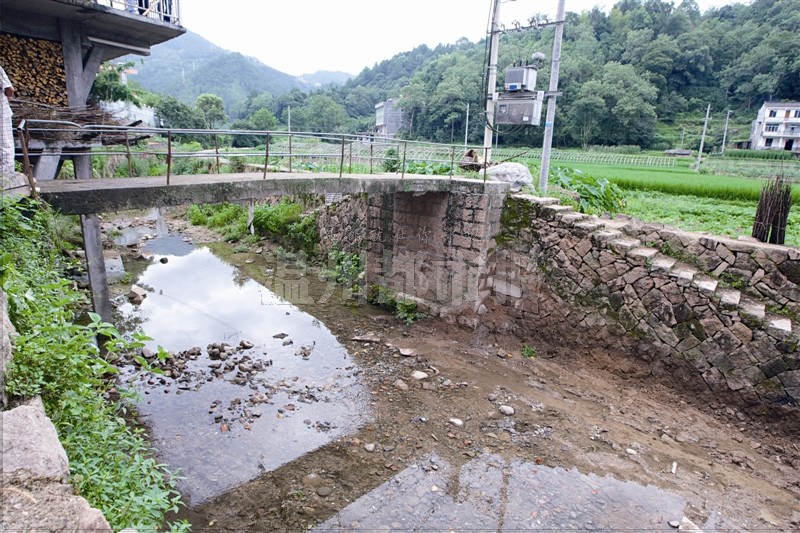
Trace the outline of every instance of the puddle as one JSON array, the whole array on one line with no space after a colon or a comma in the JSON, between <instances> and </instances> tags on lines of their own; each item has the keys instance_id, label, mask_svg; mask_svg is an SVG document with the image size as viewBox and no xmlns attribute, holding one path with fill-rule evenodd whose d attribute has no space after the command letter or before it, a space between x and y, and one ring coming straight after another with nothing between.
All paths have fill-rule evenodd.
<instances>
[{"instance_id":1,"label":"puddle","mask_svg":"<svg viewBox=\"0 0 800 533\"><path fill-rule=\"evenodd\" d=\"M486 455L469 462L458 471L438 456L433 455L416 463L346 507L333 517L316 527L313 531L346 530L485 530L499 531L550 530L556 531L581 529L614 531L637 530L670 530L669 521L681 521L686 503L682 497L658 488L591 474L582 474L574 469L553 468L522 461L507 461L497 455Z\"/></svg>"},{"instance_id":2,"label":"puddle","mask_svg":"<svg viewBox=\"0 0 800 533\"><path fill-rule=\"evenodd\" d=\"M359 368L325 325L217 258L209 249L193 247L174 235L147 241L147 248L156 255L136 281L150 292L139 307L124 302L120 307L124 325L140 327L153 340L147 347L155 351L158 345L173 353L200 347L186 361L178 379L133 373L130 367L124 376L140 391L141 401L136 405L142 420L150 427L152 439L163 461L183 476L178 485L187 503L193 506L295 459L343 435L354 432L369 417L365 390L359 381ZM253 347L239 348L225 360L212 360L207 351L208 344L225 342L235 348L243 341L249 341Z\"/></svg>"}]
</instances>

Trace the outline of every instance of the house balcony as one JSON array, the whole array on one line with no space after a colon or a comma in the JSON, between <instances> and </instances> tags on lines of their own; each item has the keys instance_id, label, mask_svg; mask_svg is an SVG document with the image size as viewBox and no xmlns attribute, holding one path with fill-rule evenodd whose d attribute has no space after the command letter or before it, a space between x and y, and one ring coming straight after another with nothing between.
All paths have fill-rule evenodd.
<instances>
[{"instance_id":1,"label":"house balcony","mask_svg":"<svg viewBox=\"0 0 800 533\"><path fill-rule=\"evenodd\" d=\"M2 32L30 38L61 42L64 23L79 28L85 45L103 45L105 52L104 61L128 54L149 55L150 47L179 36L187 31L180 25L180 0L3 0L0 4L0 18L3 22Z\"/></svg>"}]
</instances>

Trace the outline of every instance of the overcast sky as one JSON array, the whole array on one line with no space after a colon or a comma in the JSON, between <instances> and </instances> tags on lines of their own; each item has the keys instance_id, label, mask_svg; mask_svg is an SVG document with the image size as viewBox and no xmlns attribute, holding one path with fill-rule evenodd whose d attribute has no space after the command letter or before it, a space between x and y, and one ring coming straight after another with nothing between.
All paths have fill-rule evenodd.
<instances>
[{"instance_id":1,"label":"overcast sky","mask_svg":"<svg viewBox=\"0 0 800 533\"><path fill-rule=\"evenodd\" d=\"M181 25L223 48L258 58L270 67L292 75L311 73L321 70L338 71L356 74L380 61L424 43L430 46L452 43L463 36L474 42L486 35L491 0L180 0ZM534 14L543 13L554 19L557 0L503 0L500 9L500 21L509 27L514 20L524 22ZM598 6L606 11L616 2L608 0L566 0L566 11L580 12ZM697 0L701 10L732 3L732 0Z\"/></svg>"}]
</instances>

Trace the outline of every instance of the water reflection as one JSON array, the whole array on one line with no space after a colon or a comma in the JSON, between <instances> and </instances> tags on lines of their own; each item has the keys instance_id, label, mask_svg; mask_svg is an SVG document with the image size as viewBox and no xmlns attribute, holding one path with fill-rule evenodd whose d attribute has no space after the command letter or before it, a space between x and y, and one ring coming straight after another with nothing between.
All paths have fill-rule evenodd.
<instances>
[{"instance_id":1,"label":"water reflection","mask_svg":"<svg viewBox=\"0 0 800 533\"><path fill-rule=\"evenodd\" d=\"M614 531L641 531L670 530L669 521L682 519L685 502L680 496L654 487L570 470L546 467L523 461L507 461L497 455L486 455L469 462L458 471L445 461L434 455L408 468L387 482L362 497L316 528L316 531L339 530L477 530L496 531L551 530L555 531L580 529Z\"/></svg>"},{"instance_id":2,"label":"water reflection","mask_svg":"<svg viewBox=\"0 0 800 533\"><path fill-rule=\"evenodd\" d=\"M186 359L186 367L178 379L142 376L134 381L143 399L138 408L143 420L151 427L154 442L166 463L186 477L178 485L189 503L195 505L296 458L354 430L367 417L366 396L357 376L359 371L349 354L323 324L252 280L241 277L238 270L217 258L206 248L189 249L178 237L167 237L148 241L148 248L157 255L136 282L150 291L140 307L126 303L119 308L126 322L140 324L144 332L154 339L149 347L154 350L159 345L172 352L182 352L196 346L202 348L199 357ZM243 340L253 343L222 360L211 360L206 351L207 344L225 342L235 347Z\"/></svg>"}]
</instances>

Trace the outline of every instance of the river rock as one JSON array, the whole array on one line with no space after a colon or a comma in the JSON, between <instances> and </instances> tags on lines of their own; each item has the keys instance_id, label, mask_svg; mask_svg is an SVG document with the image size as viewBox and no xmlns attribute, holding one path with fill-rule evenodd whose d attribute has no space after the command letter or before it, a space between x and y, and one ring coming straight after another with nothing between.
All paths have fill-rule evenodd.
<instances>
[{"instance_id":1,"label":"river rock","mask_svg":"<svg viewBox=\"0 0 800 533\"><path fill-rule=\"evenodd\" d=\"M506 405L501 405L499 408L500 413L501 413L506 416L511 416L515 414L515 411L513 407Z\"/></svg>"},{"instance_id":2,"label":"river rock","mask_svg":"<svg viewBox=\"0 0 800 533\"><path fill-rule=\"evenodd\" d=\"M376 444L372 443L367 443L369 444L365 444L364 447L365 451L370 452L370 453L374 452L376 448Z\"/></svg>"},{"instance_id":3,"label":"river rock","mask_svg":"<svg viewBox=\"0 0 800 533\"><path fill-rule=\"evenodd\" d=\"M420 381L428 378L429 377L427 373L417 370L413 372L412 371L411 377L415 380Z\"/></svg>"},{"instance_id":4,"label":"river rock","mask_svg":"<svg viewBox=\"0 0 800 533\"><path fill-rule=\"evenodd\" d=\"M311 473L304 477L303 481L304 485L312 487L316 487L320 485L323 481L323 480L317 473Z\"/></svg>"},{"instance_id":5,"label":"river rock","mask_svg":"<svg viewBox=\"0 0 800 533\"><path fill-rule=\"evenodd\" d=\"M333 491L332 487L326 486L318 486L316 490L317 495L321 497L325 497L330 495Z\"/></svg>"},{"instance_id":6,"label":"river rock","mask_svg":"<svg viewBox=\"0 0 800 533\"><path fill-rule=\"evenodd\" d=\"M279 339L283 339L289 336L285 333L279 333L274 335L273 334L273 338Z\"/></svg>"},{"instance_id":7,"label":"river rock","mask_svg":"<svg viewBox=\"0 0 800 533\"><path fill-rule=\"evenodd\" d=\"M405 381L401 379L397 379L394 383L394 387L399 390L403 392L405 392L409 390L409 386L408 385Z\"/></svg>"},{"instance_id":8,"label":"river rock","mask_svg":"<svg viewBox=\"0 0 800 533\"><path fill-rule=\"evenodd\" d=\"M369 332L363 335L353 337L351 340L356 342L373 343L380 343L380 338L375 332Z\"/></svg>"},{"instance_id":9,"label":"river rock","mask_svg":"<svg viewBox=\"0 0 800 533\"><path fill-rule=\"evenodd\" d=\"M254 343L248 340L241 340L239 344L240 348L245 349L250 349L254 347Z\"/></svg>"},{"instance_id":10,"label":"river rock","mask_svg":"<svg viewBox=\"0 0 800 533\"><path fill-rule=\"evenodd\" d=\"M459 428L464 426L464 421L458 418L451 418L450 420L449 418L449 423Z\"/></svg>"},{"instance_id":11,"label":"river rock","mask_svg":"<svg viewBox=\"0 0 800 533\"><path fill-rule=\"evenodd\" d=\"M504 162L487 168L487 174L491 176L494 180L504 182L511 183L511 191L518 191L524 186L533 184L533 178L531 172L525 165L519 163L509 162Z\"/></svg>"},{"instance_id":12,"label":"river rock","mask_svg":"<svg viewBox=\"0 0 800 533\"><path fill-rule=\"evenodd\" d=\"M147 291L141 287L137 285L132 285L130 290L127 296L129 301L134 305L140 305L147 296Z\"/></svg>"},{"instance_id":13,"label":"river rock","mask_svg":"<svg viewBox=\"0 0 800 533\"><path fill-rule=\"evenodd\" d=\"M415 349L407 348L400 348L399 351L400 355L404 357L413 357L417 355L417 351Z\"/></svg>"}]
</instances>

